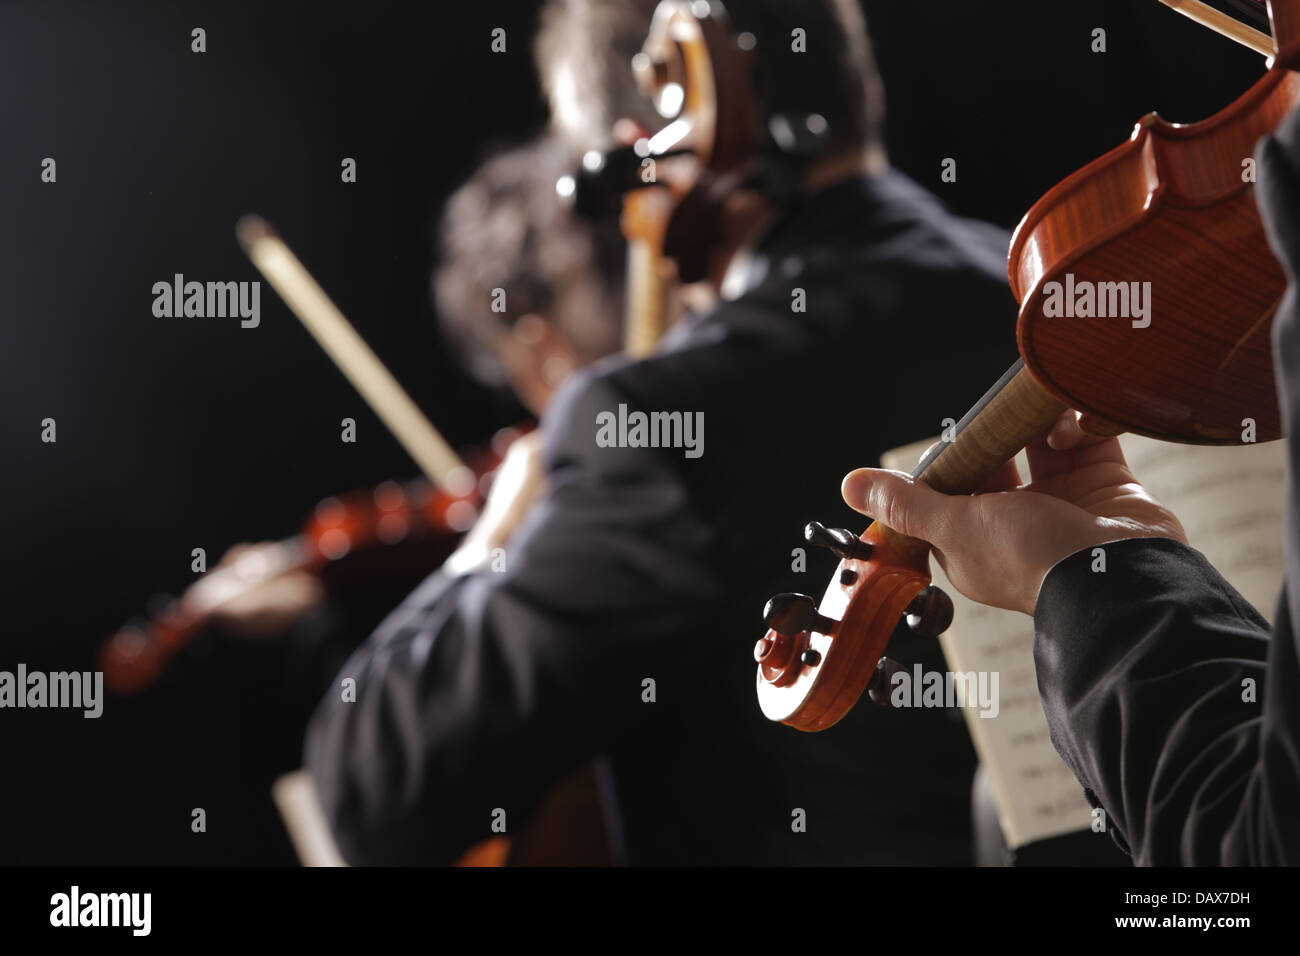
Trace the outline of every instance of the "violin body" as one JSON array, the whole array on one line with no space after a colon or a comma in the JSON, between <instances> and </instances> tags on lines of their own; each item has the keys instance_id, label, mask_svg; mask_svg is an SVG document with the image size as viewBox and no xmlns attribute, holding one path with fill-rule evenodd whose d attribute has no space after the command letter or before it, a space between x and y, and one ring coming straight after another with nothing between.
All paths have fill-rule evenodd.
<instances>
[{"instance_id":1,"label":"violin body","mask_svg":"<svg viewBox=\"0 0 1300 956\"><path fill-rule=\"evenodd\" d=\"M1130 431L1165 440L1209 444L1241 443L1244 419L1254 420L1256 441L1281 437L1269 337L1271 319L1287 283L1269 248L1255 204L1246 162L1258 141L1300 102L1300 73L1273 69L1227 109L1199 123L1175 126L1150 113L1139 122L1130 140L1062 181L1029 210L1014 234L1008 264L1012 292L1022 304L1016 331L1023 360L1040 384L1065 404L1085 413L1088 430L1116 433Z\"/></svg>"}]
</instances>

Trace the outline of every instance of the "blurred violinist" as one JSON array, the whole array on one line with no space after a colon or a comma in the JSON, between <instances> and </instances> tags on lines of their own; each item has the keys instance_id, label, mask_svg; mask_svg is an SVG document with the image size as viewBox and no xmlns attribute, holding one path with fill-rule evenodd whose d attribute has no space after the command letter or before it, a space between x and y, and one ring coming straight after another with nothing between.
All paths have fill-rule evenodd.
<instances>
[{"instance_id":1,"label":"blurred violinist","mask_svg":"<svg viewBox=\"0 0 1300 956\"><path fill-rule=\"evenodd\" d=\"M500 151L487 160L449 200L439 230L439 258L431 286L443 333L474 377L488 386L510 389L531 414L540 416L558 385L574 370L618 347L623 244L616 220L594 221L573 216L553 190L557 178L572 168L567 145L553 137L543 137L527 145ZM297 629L296 637L317 649L310 654L330 671L312 680L315 694L357 641L351 629L360 617L329 601L317 575L298 570L273 579L223 604L212 616L224 632L243 637L278 637ZM496 474L497 491L490 496L482 517L451 558L457 565L499 546L502 526L515 523L514 511L530 501L540 477L537 440L531 433L513 442ZM220 566L259 561L259 553L276 545L242 545L230 548ZM510 310L493 310L494 290L500 290ZM390 610L407 592L398 590L380 613Z\"/></svg>"},{"instance_id":2,"label":"blurred violinist","mask_svg":"<svg viewBox=\"0 0 1300 956\"><path fill-rule=\"evenodd\" d=\"M360 864L449 862L503 817L511 834L532 816L548 787L600 754L607 754L627 861L634 864L969 863L970 789L975 757L960 717L940 709L906 713L860 708L829 732L810 737L767 721L753 704L753 631L764 596L835 562L831 554L804 553L801 529L811 513L835 520L835 482L864 446L877 452L939 427L963 396L1006 366L1014 311L1003 273L1007 236L995 228L955 217L921 187L887 165L882 136L882 93L859 10L853 0L730 0L668 7L718 19L738 49L753 50L742 109L753 111L755 135L741 164L709 196L716 217L697 229L719 305L679 322L648 359L607 358L572 375L546 408L541 431L546 486L506 536L499 563L446 567L425 581L343 668L312 721L306 761L345 859ZM624 38L646 34L651 4L637 0L560 0L544 11L539 59L555 122L581 151L612 143L582 139L584 130L624 118L648 133L656 122L634 90ZM703 424L692 447L600 425L674 416ZM935 639L903 633L890 655L936 668L942 660ZM790 559L789 572L772 575L773 555Z\"/></svg>"}]
</instances>

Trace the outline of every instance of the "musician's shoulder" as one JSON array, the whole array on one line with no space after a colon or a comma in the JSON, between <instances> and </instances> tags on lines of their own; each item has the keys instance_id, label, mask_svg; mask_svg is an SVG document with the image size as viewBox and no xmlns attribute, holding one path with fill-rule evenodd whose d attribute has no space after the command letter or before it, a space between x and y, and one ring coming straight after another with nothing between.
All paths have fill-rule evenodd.
<instances>
[{"instance_id":1,"label":"musician's shoulder","mask_svg":"<svg viewBox=\"0 0 1300 956\"><path fill-rule=\"evenodd\" d=\"M571 375L553 397L543 419L547 470L573 463L586 464L602 472L646 469L650 459L660 459L674 471L694 442L698 443L703 429L701 420L726 398L720 383L707 381L707 369L716 367L711 359L700 362L676 353L658 353L635 361L619 357L593 364Z\"/></svg>"}]
</instances>

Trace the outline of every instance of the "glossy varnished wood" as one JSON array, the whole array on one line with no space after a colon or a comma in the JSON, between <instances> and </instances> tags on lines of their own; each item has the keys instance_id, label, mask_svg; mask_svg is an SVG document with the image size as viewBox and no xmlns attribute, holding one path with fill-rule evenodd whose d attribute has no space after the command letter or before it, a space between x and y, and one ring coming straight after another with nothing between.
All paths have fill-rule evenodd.
<instances>
[{"instance_id":1,"label":"glossy varnished wood","mask_svg":"<svg viewBox=\"0 0 1300 956\"><path fill-rule=\"evenodd\" d=\"M1230 107L1203 122L1184 126L1169 124L1152 113L1139 123L1131 139L1066 179L1031 208L1016 231L1008 258L1011 287L1021 305L1017 334L1022 356L1039 381L1065 403L1130 431L1174 441L1229 444L1241 441L1243 419L1254 419L1259 441L1281 436L1268 334L1270 322L1286 280L1267 244L1243 161L1251 158L1257 141L1300 101L1300 75L1278 69L1270 72ZM1044 316L1045 284L1065 281L1068 273L1078 283L1150 282L1150 326L1136 329L1128 318Z\"/></svg>"},{"instance_id":2,"label":"glossy varnished wood","mask_svg":"<svg viewBox=\"0 0 1300 956\"><path fill-rule=\"evenodd\" d=\"M838 623L827 633L812 631L806 644L820 656L816 666L801 666L788 684L778 685L765 678L762 667L758 669L756 686L761 709L767 717L808 732L824 730L839 721L858 701L870 680L876 664L906 607L929 582L928 546L874 524L861 537L875 548L870 558L843 560L820 605L820 612ZM845 569L855 574L855 583L849 587L839 583Z\"/></svg>"}]
</instances>

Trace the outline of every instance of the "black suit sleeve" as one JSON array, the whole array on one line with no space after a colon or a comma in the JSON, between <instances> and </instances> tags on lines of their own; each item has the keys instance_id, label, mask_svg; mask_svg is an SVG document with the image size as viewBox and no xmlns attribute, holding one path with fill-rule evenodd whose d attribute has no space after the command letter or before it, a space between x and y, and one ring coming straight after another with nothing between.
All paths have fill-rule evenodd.
<instances>
[{"instance_id":1,"label":"black suit sleeve","mask_svg":"<svg viewBox=\"0 0 1300 956\"><path fill-rule=\"evenodd\" d=\"M1092 551L1081 551L1057 565L1044 580L1035 613L1035 656L1040 689L1054 745L1141 865L1300 863L1300 673L1284 601L1275 640L1269 641L1267 624L1196 551L1169 539L1133 539L1105 545L1106 571L1094 571Z\"/></svg>"},{"instance_id":2,"label":"black suit sleeve","mask_svg":"<svg viewBox=\"0 0 1300 956\"><path fill-rule=\"evenodd\" d=\"M552 783L593 756L652 709L643 701L643 680L654 678L658 694L678 692L692 673L690 649L670 635L699 634L716 612L722 589L711 558L711 533L692 515L684 482L667 456L682 456L681 449L596 448L596 413L615 410L622 399L601 379L584 379L557 399L553 420L564 424L545 438L548 493L509 542L504 572L485 570L454 577L440 571L427 580L354 655L338 677L356 681L355 702L344 701L340 682L325 696L309 728L305 759L345 859L357 864L450 862L472 843L488 838L494 810L505 809L508 832L516 832Z\"/></svg>"}]
</instances>

